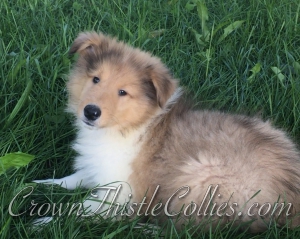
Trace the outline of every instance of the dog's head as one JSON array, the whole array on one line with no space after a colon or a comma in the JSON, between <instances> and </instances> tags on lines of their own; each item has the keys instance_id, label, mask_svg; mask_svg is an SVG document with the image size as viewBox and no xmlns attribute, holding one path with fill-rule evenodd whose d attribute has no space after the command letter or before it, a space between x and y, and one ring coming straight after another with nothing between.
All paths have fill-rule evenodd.
<instances>
[{"instance_id":1,"label":"dog's head","mask_svg":"<svg viewBox=\"0 0 300 239\"><path fill-rule=\"evenodd\" d=\"M133 48L113 38L93 32L86 32L79 35L75 40L70 49L70 54L78 53L78 59L70 73L68 85L69 97L69 110L73 113L81 120L88 125L99 128L106 127L117 127L120 129L128 129L132 127L136 127L143 123L160 109L164 107L167 101L174 92L177 86L177 81L173 79L168 70L161 62L158 58L152 56L148 53Z\"/></svg>"}]
</instances>

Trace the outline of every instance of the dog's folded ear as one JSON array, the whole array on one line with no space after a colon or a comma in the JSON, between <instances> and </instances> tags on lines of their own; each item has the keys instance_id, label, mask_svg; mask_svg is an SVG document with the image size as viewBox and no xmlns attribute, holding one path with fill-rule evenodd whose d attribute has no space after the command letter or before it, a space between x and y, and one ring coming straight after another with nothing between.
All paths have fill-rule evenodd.
<instances>
[{"instance_id":1,"label":"dog's folded ear","mask_svg":"<svg viewBox=\"0 0 300 239\"><path fill-rule=\"evenodd\" d=\"M82 59L84 60L88 68L92 68L105 57L114 56L123 57L126 55L132 55L132 62L138 70L144 69L143 73L146 73L146 78L147 80L143 86L146 90L148 96L154 103L159 105L159 107L163 108L168 100L176 90L178 81L173 78L168 69L158 58L152 56L148 53L140 51L128 46L122 42L118 42L115 38L112 38L101 33L91 32L83 32L78 35L71 47L69 51L70 55L77 53L81 56L85 56Z\"/></svg>"},{"instance_id":2,"label":"dog's folded ear","mask_svg":"<svg viewBox=\"0 0 300 239\"><path fill-rule=\"evenodd\" d=\"M82 32L84 33L80 33L77 38L76 38L69 51L69 54L72 55L76 53L77 53L81 54L85 52L85 50L94 51L102 47L105 47L105 45L108 45L107 37L102 34L98 34L95 32Z\"/></svg>"},{"instance_id":3,"label":"dog's folded ear","mask_svg":"<svg viewBox=\"0 0 300 239\"><path fill-rule=\"evenodd\" d=\"M156 95L158 104L161 108L163 108L168 100L172 95L175 91L177 87L177 80L174 79L169 71L164 65L160 63L160 64L148 66L149 74L156 91Z\"/></svg>"}]
</instances>

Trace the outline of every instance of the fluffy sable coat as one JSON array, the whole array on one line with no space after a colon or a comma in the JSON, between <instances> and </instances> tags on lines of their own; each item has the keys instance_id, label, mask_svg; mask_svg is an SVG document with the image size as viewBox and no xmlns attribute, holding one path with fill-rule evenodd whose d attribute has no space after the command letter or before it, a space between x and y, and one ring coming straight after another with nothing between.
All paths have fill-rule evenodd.
<instances>
[{"instance_id":1,"label":"fluffy sable coat","mask_svg":"<svg viewBox=\"0 0 300 239\"><path fill-rule=\"evenodd\" d=\"M143 202L149 205L150 209L158 215L159 204L168 205L168 213L174 215L180 212L181 219L173 217L179 227L190 219L197 225L207 219L216 225L234 221L238 224L244 222L253 221L249 228L254 231L266 230L270 222L276 221L279 226L285 225L288 219L292 227L299 225L299 218L295 215L300 212L300 155L294 143L280 130L274 128L268 123L256 118L211 111L195 111L186 106L184 98L177 82L159 59L107 36L93 32L86 32L79 35L70 49L71 54L78 53L79 57L70 73L68 83L69 99L68 108L77 118L76 124L79 130L77 138L73 146L79 155L75 159L75 174L61 179L37 181L40 182L53 182L71 189L79 185L90 188L111 183L115 185L124 184L115 202ZM287 217L285 211L280 214L278 210L272 214L274 204L283 202L292 205ZM157 217L163 221L167 219L166 211L162 210ZM159 188L150 206L150 200L159 184ZM99 203L95 205L87 200L85 204L96 208ZM105 192L98 191L99 198L103 198ZM140 210L140 214L145 213L146 207Z\"/></svg>"}]
</instances>

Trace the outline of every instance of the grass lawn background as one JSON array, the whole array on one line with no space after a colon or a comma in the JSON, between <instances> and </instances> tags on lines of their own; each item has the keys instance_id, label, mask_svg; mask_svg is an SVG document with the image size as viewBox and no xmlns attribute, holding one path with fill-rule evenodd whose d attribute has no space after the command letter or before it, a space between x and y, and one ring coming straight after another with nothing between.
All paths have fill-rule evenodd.
<instances>
[{"instance_id":1,"label":"grass lawn background","mask_svg":"<svg viewBox=\"0 0 300 239\"><path fill-rule=\"evenodd\" d=\"M285 129L296 142L300 142L300 0L280 0L243 1L223 0L217 1L205 0L206 9L201 3L205 1L154 0L89 0L85 1L57 0L1 0L0 5L0 156L18 151L35 155L35 159L29 165L18 170L10 169L0 176L0 238L140 238L151 237L142 230L134 228L137 222L112 222L108 220L101 220L97 223L81 222L74 217L63 218L56 223L51 223L41 231L30 230L30 225L35 218L26 213L18 217L13 217L9 214L8 207L13 197L28 183L34 179L57 178L65 176L72 172L70 166L75 153L69 147L75 133L70 116L64 112L67 95L65 87L66 77L72 62L68 55L68 49L79 32L86 30L102 31L149 52L161 58L186 88L199 106L236 113L259 114L265 119L269 119L278 127ZM165 238L300 238L300 230L280 229L272 227L267 231L257 235L238 231L232 228L212 228L207 232L195 232L189 227L178 233L174 228L171 222L164 225ZM67 191L58 187L39 185L31 196L26 198L18 197L13 209L21 212L29 208L33 199L36 203L51 202L76 202L86 194L85 190ZM159 231L152 236L159 237Z\"/></svg>"}]
</instances>

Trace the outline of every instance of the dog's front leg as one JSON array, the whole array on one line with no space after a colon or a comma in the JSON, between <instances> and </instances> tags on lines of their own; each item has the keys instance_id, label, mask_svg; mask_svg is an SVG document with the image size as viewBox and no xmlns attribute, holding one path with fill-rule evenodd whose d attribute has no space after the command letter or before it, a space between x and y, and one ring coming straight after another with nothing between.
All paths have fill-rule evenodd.
<instances>
[{"instance_id":1,"label":"dog's front leg","mask_svg":"<svg viewBox=\"0 0 300 239\"><path fill-rule=\"evenodd\" d=\"M36 180L32 181L36 183L49 184L55 184L60 185L60 186L69 190L72 190L80 186L84 186L84 178L85 178L83 174L79 172L76 172L73 174L60 179L54 179ZM53 220L53 217L41 217L43 218L36 219L33 223L33 227L38 227L39 225L43 225L47 224Z\"/></svg>"},{"instance_id":2,"label":"dog's front leg","mask_svg":"<svg viewBox=\"0 0 300 239\"><path fill-rule=\"evenodd\" d=\"M72 190L80 186L85 186L84 181L85 176L81 173L78 171L73 174L60 179L54 179L36 180L32 181L36 183L49 184L56 184L67 189Z\"/></svg>"}]
</instances>

